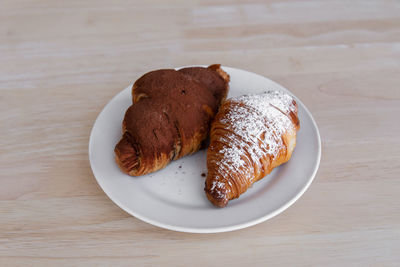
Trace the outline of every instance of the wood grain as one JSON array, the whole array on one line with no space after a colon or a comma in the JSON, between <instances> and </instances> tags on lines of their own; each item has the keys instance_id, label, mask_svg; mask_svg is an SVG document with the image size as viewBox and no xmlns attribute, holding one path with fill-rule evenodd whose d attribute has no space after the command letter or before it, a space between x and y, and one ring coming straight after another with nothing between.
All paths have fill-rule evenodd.
<instances>
[{"instance_id":1,"label":"wood grain","mask_svg":"<svg viewBox=\"0 0 400 267\"><path fill-rule=\"evenodd\" d=\"M53 1L1 0L0 14L0 266L84 265L159 266L205 266L398 266L400 259L400 137L400 1L241 1L233 0L211 1L156 0L148 1ZM264 223L240 231L207 235L180 233L157 228L128 215L109 200L96 183L89 166L87 151L90 130L98 113L113 96L144 73L153 69L215 62L259 73L275 80L288 88L301 99L314 115L322 137L322 160L316 179L303 197L284 213Z\"/></svg>"}]
</instances>

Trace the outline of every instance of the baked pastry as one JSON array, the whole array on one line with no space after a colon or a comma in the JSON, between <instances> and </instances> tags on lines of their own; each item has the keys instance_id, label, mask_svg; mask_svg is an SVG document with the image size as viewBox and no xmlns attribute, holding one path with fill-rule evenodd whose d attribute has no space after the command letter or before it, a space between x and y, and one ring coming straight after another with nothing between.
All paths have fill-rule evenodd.
<instances>
[{"instance_id":1,"label":"baked pastry","mask_svg":"<svg viewBox=\"0 0 400 267\"><path fill-rule=\"evenodd\" d=\"M144 75L135 82L132 88L132 99L133 103L127 110L122 125L123 133L122 138L115 147L116 161L122 171L133 176L143 175L164 168L170 161L175 160L198 150L208 135L210 124L222 101L226 96L228 91L229 75L221 69L218 63L207 68L199 67L184 68L179 70L167 69L152 71Z\"/></svg>"},{"instance_id":2,"label":"baked pastry","mask_svg":"<svg viewBox=\"0 0 400 267\"><path fill-rule=\"evenodd\" d=\"M280 91L269 91L260 95L249 95L232 98L222 104L211 126L210 139L210 145L207 152L207 164L208 172L205 185L205 191L208 199L215 205L219 207L225 207L230 199L238 198L243 193L255 182L261 179L272 171L276 167L289 160L296 144L296 134L300 126L297 114L297 105L294 99L287 93Z\"/></svg>"}]
</instances>

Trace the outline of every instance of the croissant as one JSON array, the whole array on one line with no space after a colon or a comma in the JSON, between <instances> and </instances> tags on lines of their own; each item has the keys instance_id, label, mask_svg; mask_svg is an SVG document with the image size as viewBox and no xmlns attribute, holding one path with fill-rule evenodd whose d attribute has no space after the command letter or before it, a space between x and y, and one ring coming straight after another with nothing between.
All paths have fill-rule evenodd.
<instances>
[{"instance_id":1,"label":"croissant","mask_svg":"<svg viewBox=\"0 0 400 267\"><path fill-rule=\"evenodd\" d=\"M296 134L300 127L300 123L297 114L297 103L290 95L281 91L269 91L263 94L243 96L229 99L222 104L211 126L210 139L210 145L207 152L207 164L208 172L205 184L206 197L215 205L219 207L225 207L230 199L238 198L243 193L255 182L261 179L271 172L274 168L288 161L296 145Z\"/></svg>"},{"instance_id":2,"label":"croissant","mask_svg":"<svg viewBox=\"0 0 400 267\"><path fill-rule=\"evenodd\" d=\"M132 88L132 104L127 110L122 124L123 136L114 149L116 161L122 171L133 176L143 175L164 168L170 161L175 160L198 150L208 135L211 121L217 112L220 105L227 95L229 83L229 75L221 69L219 64L214 64L207 68L199 67L184 68L179 70L165 69L150 72L137 79Z\"/></svg>"}]
</instances>

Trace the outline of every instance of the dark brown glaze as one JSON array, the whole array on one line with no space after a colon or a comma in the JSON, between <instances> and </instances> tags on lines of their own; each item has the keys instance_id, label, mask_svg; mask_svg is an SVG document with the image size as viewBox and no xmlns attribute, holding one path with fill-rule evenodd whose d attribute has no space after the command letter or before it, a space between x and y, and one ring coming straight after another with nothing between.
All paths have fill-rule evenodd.
<instances>
[{"instance_id":1,"label":"dark brown glaze","mask_svg":"<svg viewBox=\"0 0 400 267\"><path fill-rule=\"evenodd\" d=\"M194 67L186 68L179 70L181 72L185 74L189 75L202 82L208 89L212 94L216 100L221 100L225 98L228 90L221 90L221 88L225 88L226 84L226 79L225 81L223 76L216 71L209 71L216 66L212 65L208 68ZM218 68L218 72L220 70L217 64ZM229 77L226 78L229 80Z\"/></svg>"},{"instance_id":2,"label":"dark brown glaze","mask_svg":"<svg viewBox=\"0 0 400 267\"><path fill-rule=\"evenodd\" d=\"M127 110L124 118L123 127L124 135L115 148L116 160L122 171L134 176L141 175L163 168L171 161L198 150L202 142L208 135L211 120L216 113L221 102L227 94L228 89L229 75L223 76L218 73L224 73L218 64L208 68L195 67L182 69L178 71L170 69L157 70L147 73L137 80L133 86L132 91L133 104Z\"/></svg>"}]
</instances>

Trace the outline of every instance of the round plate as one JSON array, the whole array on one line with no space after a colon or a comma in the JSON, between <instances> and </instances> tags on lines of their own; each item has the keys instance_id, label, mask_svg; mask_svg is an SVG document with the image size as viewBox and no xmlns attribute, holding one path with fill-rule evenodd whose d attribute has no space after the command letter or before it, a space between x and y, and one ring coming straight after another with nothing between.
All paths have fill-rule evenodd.
<instances>
[{"instance_id":1,"label":"round plate","mask_svg":"<svg viewBox=\"0 0 400 267\"><path fill-rule=\"evenodd\" d=\"M131 177L121 172L115 162L114 155L114 147L121 137L121 124L126 110L131 104L131 85L113 98L105 107L99 115L92 129L89 145L89 157L92 170L100 186L112 201L128 213L148 223L167 229L184 232L209 233L230 231L240 229L257 224L271 218L286 209L298 199L310 185L317 171L319 165L321 152L321 142L317 126L311 114L299 99L295 98L298 104L298 113L300 121L300 130L297 136L297 145L290 160L286 163L274 169L272 173L256 183L237 199L231 200L225 208L216 208L207 200L204 190L206 167L206 150L202 150L194 154L172 162L165 169L140 177ZM269 89L289 91L280 85L262 76L242 70L228 67L222 67L231 77L229 97L246 94L254 94L261 93Z\"/></svg>"}]
</instances>

